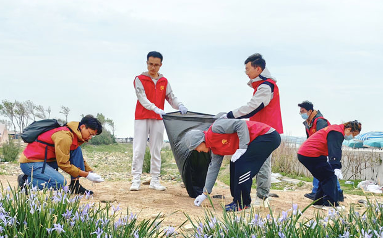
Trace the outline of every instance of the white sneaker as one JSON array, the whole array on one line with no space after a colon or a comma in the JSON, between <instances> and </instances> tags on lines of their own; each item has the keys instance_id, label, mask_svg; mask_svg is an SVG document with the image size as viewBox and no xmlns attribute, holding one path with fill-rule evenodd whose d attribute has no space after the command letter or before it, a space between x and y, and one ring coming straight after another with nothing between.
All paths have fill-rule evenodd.
<instances>
[{"instance_id":1,"label":"white sneaker","mask_svg":"<svg viewBox=\"0 0 383 238\"><path fill-rule=\"evenodd\" d=\"M131 188L130 186L130 191L136 191L140 190L141 181L139 177L135 178L133 178Z\"/></svg>"},{"instance_id":2,"label":"white sneaker","mask_svg":"<svg viewBox=\"0 0 383 238\"><path fill-rule=\"evenodd\" d=\"M264 200L260 198L257 195L256 198L253 203L253 206L258 207L265 207L265 208L269 207L269 198L264 199Z\"/></svg>"},{"instance_id":3,"label":"white sneaker","mask_svg":"<svg viewBox=\"0 0 383 238\"><path fill-rule=\"evenodd\" d=\"M161 185L159 180L158 179L156 180L157 179L152 179L150 183L150 184L149 188L157 190L162 191L166 190L166 187Z\"/></svg>"}]
</instances>

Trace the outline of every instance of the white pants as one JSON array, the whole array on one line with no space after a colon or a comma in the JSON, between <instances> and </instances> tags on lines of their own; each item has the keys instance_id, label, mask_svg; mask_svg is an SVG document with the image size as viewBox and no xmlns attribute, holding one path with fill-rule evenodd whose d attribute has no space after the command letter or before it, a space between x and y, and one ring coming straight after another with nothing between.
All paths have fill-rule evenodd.
<instances>
[{"instance_id":1,"label":"white pants","mask_svg":"<svg viewBox=\"0 0 383 238\"><path fill-rule=\"evenodd\" d=\"M146 119L142 120L135 120L134 130L133 149L132 174L133 178L142 175L142 169L147 142L148 137L149 135L149 146L151 157L151 164L150 173L153 178L158 178L160 174L161 164L161 150L163 143L164 125L162 120Z\"/></svg>"}]
</instances>

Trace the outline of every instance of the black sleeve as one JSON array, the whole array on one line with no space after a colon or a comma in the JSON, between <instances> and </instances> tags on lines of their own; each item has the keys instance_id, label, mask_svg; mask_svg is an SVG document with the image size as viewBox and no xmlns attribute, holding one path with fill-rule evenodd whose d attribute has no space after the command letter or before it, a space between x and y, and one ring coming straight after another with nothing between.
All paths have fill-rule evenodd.
<instances>
[{"instance_id":1,"label":"black sleeve","mask_svg":"<svg viewBox=\"0 0 383 238\"><path fill-rule=\"evenodd\" d=\"M340 132L334 131L330 131L327 136L328 154L329 162L332 168L335 169L341 169L342 145L344 138L343 134Z\"/></svg>"},{"instance_id":2,"label":"black sleeve","mask_svg":"<svg viewBox=\"0 0 383 238\"><path fill-rule=\"evenodd\" d=\"M316 131L318 131L328 126L328 124L327 120L319 118L317 121L316 127Z\"/></svg>"}]
</instances>

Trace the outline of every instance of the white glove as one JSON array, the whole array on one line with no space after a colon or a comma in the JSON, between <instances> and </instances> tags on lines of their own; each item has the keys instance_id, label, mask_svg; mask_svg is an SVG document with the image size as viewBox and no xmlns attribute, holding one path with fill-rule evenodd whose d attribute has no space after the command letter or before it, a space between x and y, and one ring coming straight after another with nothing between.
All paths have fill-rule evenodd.
<instances>
[{"instance_id":1,"label":"white glove","mask_svg":"<svg viewBox=\"0 0 383 238\"><path fill-rule=\"evenodd\" d=\"M200 206L201 204L207 197L203 192L201 195L197 196L195 200L194 199L194 203L196 206Z\"/></svg>"},{"instance_id":2,"label":"white glove","mask_svg":"<svg viewBox=\"0 0 383 238\"><path fill-rule=\"evenodd\" d=\"M157 106L154 110L155 113L161 116L162 119L162 115L166 114L166 112L161 109L160 110Z\"/></svg>"},{"instance_id":3,"label":"white glove","mask_svg":"<svg viewBox=\"0 0 383 238\"><path fill-rule=\"evenodd\" d=\"M334 172L338 179L343 179L343 177L342 173L340 169L334 169Z\"/></svg>"},{"instance_id":4,"label":"white glove","mask_svg":"<svg viewBox=\"0 0 383 238\"><path fill-rule=\"evenodd\" d=\"M231 160L233 163L237 161L246 151L246 149L237 149L235 153L232 155Z\"/></svg>"},{"instance_id":5,"label":"white glove","mask_svg":"<svg viewBox=\"0 0 383 238\"><path fill-rule=\"evenodd\" d=\"M227 114L224 114L220 116L219 119L227 119Z\"/></svg>"},{"instance_id":6,"label":"white glove","mask_svg":"<svg viewBox=\"0 0 383 238\"><path fill-rule=\"evenodd\" d=\"M181 114L186 114L188 110L184 105L180 104L179 107L180 112L181 110Z\"/></svg>"},{"instance_id":7,"label":"white glove","mask_svg":"<svg viewBox=\"0 0 383 238\"><path fill-rule=\"evenodd\" d=\"M101 178L101 176L96 173L90 172L89 172L88 176L86 178L91 181L97 183L103 182L105 180Z\"/></svg>"}]
</instances>

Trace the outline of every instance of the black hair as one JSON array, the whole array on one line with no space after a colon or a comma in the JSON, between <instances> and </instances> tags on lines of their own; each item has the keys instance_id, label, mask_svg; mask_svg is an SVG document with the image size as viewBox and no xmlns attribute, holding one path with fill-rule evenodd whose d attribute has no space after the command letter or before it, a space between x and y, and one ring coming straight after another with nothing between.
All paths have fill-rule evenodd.
<instances>
[{"instance_id":1,"label":"black hair","mask_svg":"<svg viewBox=\"0 0 383 238\"><path fill-rule=\"evenodd\" d=\"M313 112L314 108L313 110L313 106L312 102L311 102L307 100L303 101L302 103L298 104L298 106L303 108L307 110L307 111L312 110Z\"/></svg>"},{"instance_id":2,"label":"black hair","mask_svg":"<svg viewBox=\"0 0 383 238\"><path fill-rule=\"evenodd\" d=\"M361 129L362 124L359 121L355 120L353 121L351 121L344 123L345 128L351 128L351 132L360 132L362 128Z\"/></svg>"},{"instance_id":3,"label":"black hair","mask_svg":"<svg viewBox=\"0 0 383 238\"><path fill-rule=\"evenodd\" d=\"M263 58L261 54L257 53L254 54L250 56L246 59L244 64L246 65L249 62L251 62L251 64L253 67L257 67L257 66L261 67L262 70L264 70L266 66L266 62Z\"/></svg>"},{"instance_id":4,"label":"black hair","mask_svg":"<svg viewBox=\"0 0 383 238\"><path fill-rule=\"evenodd\" d=\"M156 51L152 51L147 54L147 59L148 61L149 57L160 58L161 62L163 61L163 57L162 54Z\"/></svg>"},{"instance_id":5,"label":"black hair","mask_svg":"<svg viewBox=\"0 0 383 238\"><path fill-rule=\"evenodd\" d=\"M93 117L92 115L85 115L87 116L83 117L79 124L79 128L81 125L85 125L86 127L87 128L91 128L89 129L95 130L97 131L97 135L98 135L102 133L102 125L98 119Z\"/></svg>"}]
</instances>

